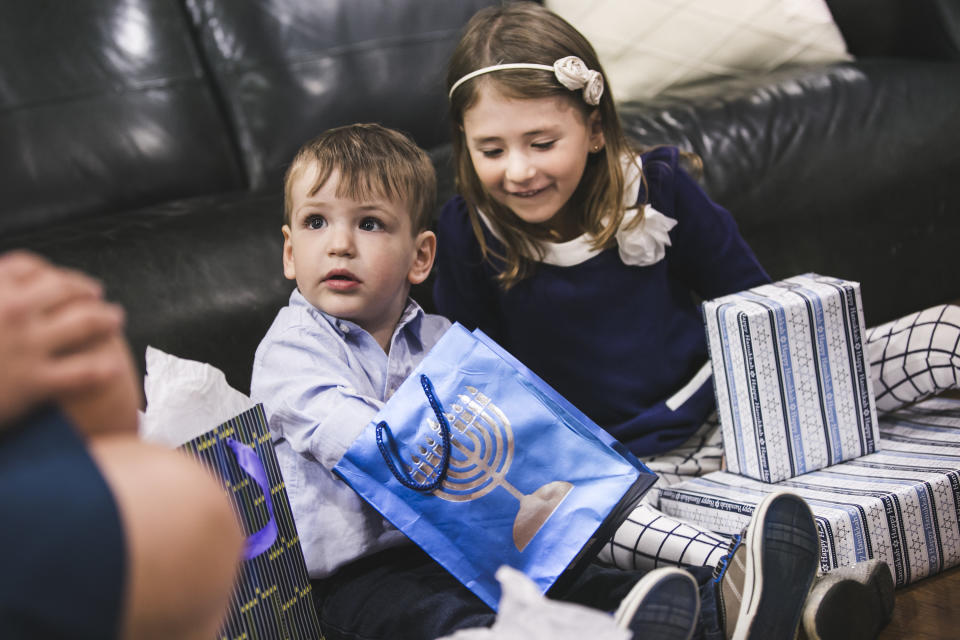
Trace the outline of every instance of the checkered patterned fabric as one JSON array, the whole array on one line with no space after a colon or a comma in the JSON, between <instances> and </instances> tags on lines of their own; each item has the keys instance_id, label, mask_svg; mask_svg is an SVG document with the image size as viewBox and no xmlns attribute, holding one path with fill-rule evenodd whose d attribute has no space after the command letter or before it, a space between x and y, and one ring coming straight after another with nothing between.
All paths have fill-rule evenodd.
<instances>
[{"instance_id":1,"label":"checkered patterned fabric","mask_svg":"<svg viewBox=\"0 0 960 640\"><path fill-rule=\"evenodd\" d=\"M600 561L624 569L651 569L661 566L683 565L690 566L715 566L729 549L730 539L726 535L713 533L703 528L666 515L646 504L642 504L632 513L599 554Z\"/></svg>"},{"instance_id":2,"label":"checkered patterned fabric","mask_svg":"<svg viewBox=\"0 0 960 640\"><path fill-rule=\"evenodd\" d=\"M960 306L944 305L924 310L869 330L867 342L877 406L880 411L891 411L944 390L957 387L960 367Z\"/></svg>"},{"instance_id":3,"label":"checkered patterned fabric","mask_svg":"<svg viewBox=\"0 0 960 640\"><path fill-rule=\"evenodd\" d=\"M623 569L650 569L665 565L714 566L727 551L730 543L729 538L666 516L651 505L658 501L659 489L671 486L692 477L697 477L720 469L723 451L721 432L714 414L699 430L680 447L658 455L642 458L643 462L659 476L658 482L645 496L644 503L634 510L599 554L600 560Z\"/></svg>"},{"instance_id":4,"label":"checkered patterned fabric","mask_svg":"<svg viewBox=\"0 0 960 640\"><path fill-rule=\"evenodd\" d=\"M642 462L659 476L658 482L656 486L669 486L690 478L703 475L720 469L723 457L723 442L717 416L714 412L695 434L679 447L660 454L641 458Z\"/></svg>"}]
</instances>

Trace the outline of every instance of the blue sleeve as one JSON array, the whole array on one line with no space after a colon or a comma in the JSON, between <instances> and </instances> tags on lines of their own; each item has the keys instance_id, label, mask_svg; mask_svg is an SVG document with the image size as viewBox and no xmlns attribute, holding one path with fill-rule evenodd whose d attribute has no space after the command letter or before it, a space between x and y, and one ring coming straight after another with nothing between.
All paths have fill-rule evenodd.
<instances>
[{"instance_id":1,"label":"blue sleeve","mask_svg":"<svg viewBox=\"0 0 960 640\"><path fill-rule=\"evenodd\" d=\"M670 272L704 300L739 291L770 282L770 277L761 266L752 250L740 234L735 221L728 211L711 200L699 185L678 163L678 151L674 148L662 148L645 155L642 160L650 195L649 202L659 211L677 220L677 225L670 233L672 245L667 250Z\"/></svg>"},{"instance_id":2,"label":"blue sleeve","mask_svg":"<svg viewBox=\"0 0 960 640\"><path fill-rule=\"evenodd\" d=\"M437 267L433 296L438 312L453 321L459 322L469 329L479 328L496 340L501 339L502 333L499 311L499 292L493 269L488 262L484 262L480 246L474 234L465 201L457 195L445 204L439 217L437 231L438 238Z\"/></svg>"}]
</instances>

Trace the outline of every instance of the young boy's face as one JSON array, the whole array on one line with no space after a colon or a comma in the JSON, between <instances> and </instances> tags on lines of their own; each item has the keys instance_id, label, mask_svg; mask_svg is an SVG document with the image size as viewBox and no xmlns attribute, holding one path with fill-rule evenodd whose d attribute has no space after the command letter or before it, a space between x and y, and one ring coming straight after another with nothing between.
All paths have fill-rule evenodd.
<instances>
[{"instance_id":1,"label":"young boy's face","mask_svg":"<svg viewBox=\"0 0 960 640\"><path fill-rule=\"evenodd\" d=\"M354 322L373 335L385 349L389 349L389 341L405 306L410 286L426 279L433 262L436 239L431 231L413 234L410 214L405 203L378 198L363 202L338 197L339 172L333 171L324 185L313 195L308 195L316 180L317 166L308 166L293 183L290 192L292 206L290 224L283 226L284 244L283 254L284 274L289 279L295 279L302 295L315 307L333 316Z\"/></svg>"}]
</instances>

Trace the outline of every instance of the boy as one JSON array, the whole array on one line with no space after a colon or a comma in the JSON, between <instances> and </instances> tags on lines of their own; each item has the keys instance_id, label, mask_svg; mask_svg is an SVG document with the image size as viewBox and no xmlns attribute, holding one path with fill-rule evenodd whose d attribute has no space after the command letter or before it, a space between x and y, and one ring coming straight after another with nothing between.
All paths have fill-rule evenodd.
<instances>
[{"instance_id":1,"label":"boy","mask_svg":"<svg viewBox=\"0 0 960 640\"><path fill-rule=\"evenodd\" d=\"M300 149L286 175L283 259L284 275L298 284L256 351L250 395L264 405L314 589L323 631L327 638L398 638L431 640L460 628L491 626L495 616L489 608L384 520L330 470L450 324L445 318L425 313L409 296L410 286L425 281L433 264L437 238L428 228L435 202L436 178L427 155L403 135L376 125L355 125L329 130ZM618 609L618 623L649 638L721 637L712 568L659 569L647 574L591 565L562 598L604 610ZM794 634L801 604L818 565L818 541L809 508L797 497L784 493L765 501L753 527L756 576L745 593L761 600L760 583L770 584L763 601L779 595L787 606L769 606L738 629L742 638L764 636L749 629L785 617ZM798 551L784 551L761 539L776 527L787 528Z\"/></svg>"},{"instance_id":2,"label":"boy","mask_svg":"<svg viewBox=\"0 0 960 640\"><path fill-rule=\"evenodd\" d=\"M283 275L297 283L288 305L281 310L256 352L251 385L251 397L264 403L308 567L312 577L327 577L346 562L408 541L388 525L363 500L329 471L392 393L451 324L444 318L426 314L408 298L409 287L426 279L433 262L437 238L427 227L435 201L435 174L427 156L401 135L371 124L332 130L305 145L293 160L285 180Z\"/></svg>"}]
</instances>

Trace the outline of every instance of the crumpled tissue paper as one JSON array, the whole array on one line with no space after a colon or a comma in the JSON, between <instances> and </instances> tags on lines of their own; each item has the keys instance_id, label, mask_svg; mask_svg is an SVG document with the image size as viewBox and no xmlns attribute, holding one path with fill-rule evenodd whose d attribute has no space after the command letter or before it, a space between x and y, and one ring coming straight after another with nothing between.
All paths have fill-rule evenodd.
<instances>
[{"instance_id":1,"label":"crumpled tissue paper","mask_svg":"<svg viewBox=\"0 0 960 640\"><path fill-rule=\"evenodd\" d=\"M548 599L541 594L535 584L521 572L508 566L501 566L495 576L503 588L497 618L492 627L464 629L437 640L581 640L586 637L592 640L631 640L631 631L617 627L611 614L580 605Z\"/></svg>"},{"instance_id":2,"label":"crumpled tissue paper","mask_svg":"<svg viewBox=\"0 0 960 640\"><path fill-rule=\"evenodd\" d=\"M149 346L146 350L146 374L144 380L144 392L146 400L146 411L140 414L139 436L144 440L175 448L201 435L245 411L255 404L248 396L230 386L222 371L206 363L180 358Z\"/></svg>"}]
</instances>

